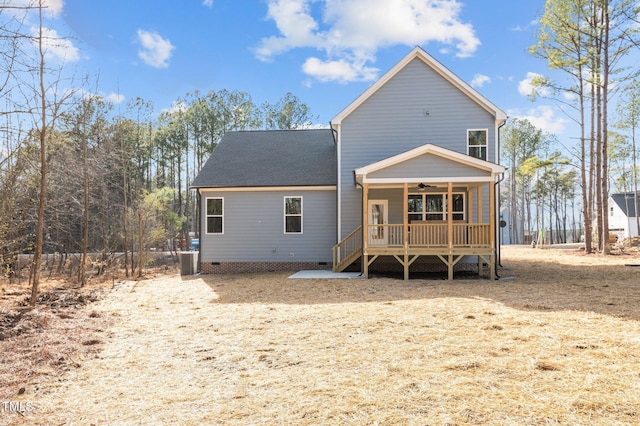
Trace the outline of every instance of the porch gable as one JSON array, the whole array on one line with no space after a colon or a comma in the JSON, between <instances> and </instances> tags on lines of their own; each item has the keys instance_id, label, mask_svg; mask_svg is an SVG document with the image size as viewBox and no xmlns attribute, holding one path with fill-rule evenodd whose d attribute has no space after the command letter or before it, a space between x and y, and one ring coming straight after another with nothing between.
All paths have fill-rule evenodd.
<instances>
[{"instance_id":1,"label":"porch gable","mask_svg":"<svg viewBox=\"0 0 640 426\"><path fill-rule=\"evenodd\" d=\"M435 182L489 182L494 181L496 176L504 172L505 167L431 144L426 144L414 149L359 168L354 171L357 183L419 183L424 181Z\"/></svg>"}]
</instances>

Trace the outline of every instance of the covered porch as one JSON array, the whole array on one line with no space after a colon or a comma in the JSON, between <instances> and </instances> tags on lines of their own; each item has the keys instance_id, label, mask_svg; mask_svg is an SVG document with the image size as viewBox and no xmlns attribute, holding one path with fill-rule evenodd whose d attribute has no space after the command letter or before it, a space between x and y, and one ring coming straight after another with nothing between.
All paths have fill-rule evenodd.
<instances>
[{"instance_id":1,"label":"covered porch","mask_svg":"<svg viewBox=\"0 0 640 426\"><path fill-rule=\"evenodd\" d=\"M430 256L446 266L449 281L454 278L454 269L459 262L475 263L479 274L484 275L484 264L488 265L490 278L495 278L496 234L496 182L505 169L501 166L431 145L426 145L419 148L355 170L355 184L362 189L362 211L361 225L334 247L334 271L343 270L357 259L361 259L363 276L368 277L371 265L382 256L390 257L400 264L404 272L404 279L409 279L411 266L422 257Z\"/></svg>"}]
</instances>

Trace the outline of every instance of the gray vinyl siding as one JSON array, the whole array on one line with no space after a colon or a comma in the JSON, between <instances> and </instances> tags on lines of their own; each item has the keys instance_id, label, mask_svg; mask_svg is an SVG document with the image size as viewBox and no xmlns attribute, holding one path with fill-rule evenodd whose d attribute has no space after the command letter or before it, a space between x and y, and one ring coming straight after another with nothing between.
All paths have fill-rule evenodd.
<instances>
[{"instance_id":1,"label":"gray vinyl siding","mask_svg":"<svg viewBox=\"0 0 640 426\"><path fill-rule=\"evenodd\" d=\"M201 262L328 262L332 262L332 248L336 242L336 190L318 191L300 190L268 191L217 192L212 190L205 190L201 192L202 198L202 218L206 217L206 199L212 197L224 197L224 234L206 234L206 228L201 231ZM284 196L303 197L303 234L284 234ZM202 225L207 223L205 218Z\"/></svg>"},{"instance_id":2,"label":"gray vinyl siding","mask_svg":"<svg viewBox=\"0 0 640 426\"><path fill-rule=\"evenodd\" d=\"M486 177L491 176L489 172L450 160L445 159L432 155L425 155L408 160L400 164L394 165L378 171L367 174L369 178L394 178L398 177L411 178L415 178L430 177L434 178L441 177Z\"/></svg>"},{"instance_id":3,"label":"gray vinyl siding","mask_svg":"<svg viewBox=\"0 0 640 426\"><path fill-rule=\"evenodd\" d=\"M341 236L345 236L361 224L361 190L354 185L352 170L429 143L467 154L467 129L488 129L488 159L495 159L495 117L433 70L420 59L414 59L342 121L340 133L340 153L341 203L342 217Z\"/></svg>"}]
</instances>

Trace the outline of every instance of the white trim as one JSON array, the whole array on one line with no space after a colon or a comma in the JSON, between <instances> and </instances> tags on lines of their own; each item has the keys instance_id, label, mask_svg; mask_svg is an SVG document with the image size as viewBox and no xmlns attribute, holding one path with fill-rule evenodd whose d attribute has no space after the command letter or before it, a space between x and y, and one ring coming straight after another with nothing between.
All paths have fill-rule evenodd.
<instances>
[{"instance_id":1,"label":"white trim","mask_svg":"<svg viewBox=\"0 0 640 426\"><path fill-rule=\"evenodd\" d=\"M377 91L397 74L415 58L421 59L426 65L430 67L444 78L494 116L497 122L504 122L507 118L506 112L504 112L460 78L442 64L436 60L420 47L416 46L412 51L403 58L379 79L366 90L353 102L332 119L330 123L338 125L349 115Z\"/></svg>"},{"instance_id":2,"label":"white trim","mask_svg":"<svg viewBox=\"0 0 640 426\"><path fill-rule=\"evenodd\" d=\"M304 217L303 196L299 195L289 195L283 197L283 235L303 235ZM300 232L287 232L286 227L286 222L287 216L300 216ZM288 214L286 208L287 204L286 200L289 198L300 198L300 215L294 214Z\"/></svg>"},{"instance_id":3,"label":"white trim","mask_svg":"<svg viewBox=\"0 0 640 426\"><path fill-rule=\"evenodd\" d=\"M224 235L225 221L225 206L224 197L209 196L211 197L205 197L204 210L204 221L205 235ZM208 200L218 200L218 199L222 201L222 213L220 216L216 215L208 215ZM208 232L208 217L221 217L222 221L222 228L221 232Z\"/></svg>"},{"instance_id":4,"label":"white trim","mask_svg":"<svg viewBox=\"0 0 640 426\"><path fill-rule=\"evenodd\" d=\"M455 183L465 183L488 182L495 182L495 175L484 177L441 177L435 178L431 177L417 178L369 178L365 176L362 179L362 183L373 184L388 184L415 183L415 184L428 182L429 183L446 183L450 182Z\"/></svg>"},{"instance_id":5,"label":"white trim","mask_svg":"<svg viewBox=\"0 0 640 426\"><path fill-rule=\"evenodd\" d=\"M335 186L288 186L286 187L203 187L197 188L202 192L206 191L211 192L265 192L288 191L334 191L338 188Z\"/></svg>"}]
</instances>

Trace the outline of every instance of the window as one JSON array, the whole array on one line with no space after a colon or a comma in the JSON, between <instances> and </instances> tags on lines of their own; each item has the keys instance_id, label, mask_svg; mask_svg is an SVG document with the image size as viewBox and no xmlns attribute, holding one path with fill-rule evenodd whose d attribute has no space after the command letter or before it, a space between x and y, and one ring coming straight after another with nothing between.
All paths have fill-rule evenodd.
<instances>
[{"instance_id":1,"label":"window","mask_svg":"<svg viewBox=\"0 0 640 426\"><path fill-rule=\"evenodd\" d=\"M302 214L303 210L302 197L284 197L284 210L285 228L284 230L285 234L298 234L302 233Z\"/></svg>"},{"instance_id":2,"label":"window","mask_svg":"<svg viewBox=\"0 0 640 426\"><path fill-rule=\"evenodd\" d=\"M484 160L487 160L487 138L488 131L485 129L477 129L473 130L468 130L467 133L468 155L477 158Z\"/></svg>"},{"instance_id":3,"label":"window","mask_svg":"<svg viewBox=\"0 0 640 426\"><path fill-rule=\"evenodd\" d=\"M206 234L223 234L223 198L206 198Z\"/></svg>"},{"instance_id":4,"label":"window","mask_svg":"<svg viewBox=\"0 0 640 426\"><path fill-rule=\"evenodd\" d=\"M419 220L437 220L442 221L447 220L448 207L447 206L448 194L444 193L430 193L428 194L409 194L408 199L408 216L409 222ZM453 216L453 220L465 220L465 198L464 193L453 193L453 204L452 208Z\"/></svg>"}]
</instances>

